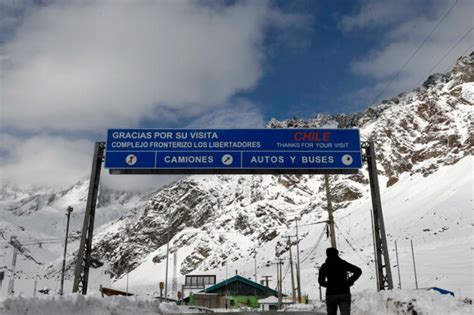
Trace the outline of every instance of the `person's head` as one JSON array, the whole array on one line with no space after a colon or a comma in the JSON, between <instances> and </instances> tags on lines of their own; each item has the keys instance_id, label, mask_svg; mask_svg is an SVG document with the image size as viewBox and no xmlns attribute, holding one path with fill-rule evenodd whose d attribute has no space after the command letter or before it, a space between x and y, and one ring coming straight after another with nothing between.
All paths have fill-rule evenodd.
<instances>
[{"instance_id":1,"label":"person's head","mask_svg":"<svg viewBox=\"0 0 474 315\"><path fill-rule=\"evenodd\" d=\"M333 258L338 257L338 253L339 253L337 249L331 247L326 249L326 254L328 258Z\"/></svg>"}]
</instances>

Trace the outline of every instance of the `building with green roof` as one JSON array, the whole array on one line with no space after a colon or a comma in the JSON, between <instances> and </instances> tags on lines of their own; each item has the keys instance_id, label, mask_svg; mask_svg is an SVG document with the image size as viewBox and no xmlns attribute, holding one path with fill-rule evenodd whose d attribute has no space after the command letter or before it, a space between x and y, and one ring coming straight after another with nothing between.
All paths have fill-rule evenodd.
<instances>
[{"instance_id":1,"label":"building with green roof","mask_svg":"<svg viewBox=\"0 0 474 315\"><path fill-rule=\"evenodd\" d=\"M278 296L278 292L268 287L238 275L232 277L215 284L193 295L192 301L188 300L190 305L196 305L213 308L231 308L246 307L259 308L258 300L264 298L271 296Z\"/></svg>"}]
</instances>

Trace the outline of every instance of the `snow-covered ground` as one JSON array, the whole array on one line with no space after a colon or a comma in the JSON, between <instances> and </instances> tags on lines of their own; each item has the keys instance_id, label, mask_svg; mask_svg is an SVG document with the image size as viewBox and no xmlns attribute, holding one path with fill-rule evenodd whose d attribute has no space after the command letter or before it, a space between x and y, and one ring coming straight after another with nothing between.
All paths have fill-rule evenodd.
<instances>
[{"instance_id":1,"label":"snow-covered ground","mask_svg":"<svg viewBox=\"0 0 474 315\"><path fill-rule=\"evenodd\" d=\"M394 286L398 287L398 281L394 241L398 243L402 289L415 289L415 282L410 243L413 239L417 273L418 287L423 288L436 286L452 291L459 297L473 297L473 249L472 194L473 178L465 174L472 174L474 158L470 156L451 166L445 166L429 176L404 174L396 185L386 188L386 178L380 177L383 210L391 263ZM342 258L363 268L363 275L353 288L353 292L376 288L374 264L372 260L373 254L373 243L370 211L371 207L370 196L352 203L349 207L335 212L335 217L338 247ZM317 298L319 291L317 283L317 269L325 260L325 248L329 246L329 241L325 237L322 224L306 225L302 222L299 232L303 239L300 244L302 267L302 291L313 299ZM157 291L157 284L164 279L165 262L154 264L152 260L153 252L136 269L129 273L129 291L141 293ZM235 274L236 269L240 275L254 279L254 259L250 257L228 262L227 266L207 271L195 270L196 274L216 274L218 281ZM259 280L263 275L271 275L276 279L275 266L268 263L274 261L277 238L257 250L257 272ZM291 288L288 265L285 264L284 292L289 293ZM118 289L124 289L126 284L126 276L112 284ZM186 246L178 251L178 267L186 253ZM222 232L226 238L232 239L234 234ZM184 277L178 277L179 288L184 281ZM243 242L240 236L233 241L240 244ZM274 286L275 282L271 281L270 286ZM173 265L171 257L169 266ZM170 268L170 284L172 273ZM290 234L294 236L294 229Z\"/></svg>"},{"instance_id":2,"label":"snow-covered ground","mask_svg":"<svg viewBox=\"0 0 474 315\"><path fill-rule=\"evenodd\" d=\"M394 290L377 292L370 290L365 290L357 294L353 295L352 314L356 315L387 314L431 314L435 315L462 314L472 314L473 309L471 304L464 303L451 296L446 295L442 295L436 292L419 290Z\"/></svg>"},{"instance_id":3,"label":"snow-covered ground","mask_svg":"<svg viewBox=\"0 0 474 315\"><path fill-rule=\"evenodd\" d=\"M0 287L0 296L7 294L8 282L11 276L13 248L9 243L11 236L15 236L22 245L22 252L18 254L16 264L15 290L16 294L32 295L35 279L37 279L37 289L49 288L56 293L59 289L59 273L61 269L66 221L66 208L71 205L74 209L71 215L68 245L68 260L71 262L79 246L79 238L84 218L85 204L89 184L89 180L82 180L66 189L62 190L46 189L40 189L36 187L20 188L3 182L0 192L0 271L5 271L5 279ZM99 196L99 208L96 213L95 229L97 233L106 228L113 222L119 218L125 218L142 208L147 199L147 193L137 193L117 192L102 190ZM106 285L109 277L92 269L91 277L97 282ZM72 292L72 281L65 280L65 292Z\"/></svg>"},{"instance_id":4,"label":"snow-covered ground","mask_svg":"<svg viewBox=\"0 0 474 315\"><path fill-rule=\"evenodd\" d=\"M22 314L48 315L83 314L85 315L106 314L126 315L131 314L155 314L160 313L160 303L156 300L148 300L132 297L111 297L103 298L94 295L90 296L83 296L79 294L72 294L63 296L55 296L39 298L17 297L4 299L0 301L0 314L9 314L13 315Z\"/></svg>"},{"instance_id":5,"label":"snow-covered ground","mask_svg":"<svg viewBox=\"0 0 474 315\"><path fill-rule=\"evenodd\" d=\"M394 284L398 287L394 240L398 241L402 289L413 289L415 284L410 245L410 239L414 244L419 288L436 286L452 291L456 294L456 298L473 297L473 254L472 189L473 185L472 172L474 158L470 156L451 166L444 166L434 173L426 177L418 173L411 176L406 172L396 185L387 188L385 184L387 178L381 176L382 202L388 239ZM353 202L349 207L335 212L335 220L337 225L338 245L343 258L363 268L363 275L353 288L355 294L366 289L375 289L375 277L373 260L373 246L370 214L371 204L370 197ZM310 221L302 221L299 232L302 239L300 246L302 265L302 292L317 300L319 293L317 282L317 268L324 260L324 250L330 244L323 233L323 224L305 225L315 221L309 213ZM129 273L129 291L148 298L158 289L158 283L164 280L165 262L152 263L153 252L135 269ZM57 292L59 282L58 278L47 279L43 277L43 268L19 256L18 270L25 270L15 282L15 290L17 295L31 296L33 291L34 273L39 274L38 289L48 287ZM227 262L227 266L207 271L197 270L193 273L216 274L218 281L234 274L236 269L240 275L254 279L254 261L251 257ZM267 264L274 261L277 238L258 249L257 256L257 272L259 280L263 275L271 275L275 280L275 266ZM107 265L100 269L92 269L89 281L90 290L98 289L99 284L125 290L126 284L126 276L112 283L106 273ZM245 240L242 235L223 232L224 236L241 245ZM177 253L178 267L190 251L185 245ZM284 267L285 274L284 289L285 293L290 293L290 280L287 263ZM2 252L4 265L9 267L11 259L11 249ZM6 295L10 273L6 272L1 296ZM71 292L71 279L66 279L65 292ZM178 274L178 290L184 282L184 277ZM169 288L173 267L173 260L171 255L170 265ZM275 282L271 281L269 286L274 286ZM289 234L294 235L294 229Z\"/></svg>"},{"instance_id":6,"label":"snow-covered ground","mask_svg":"<svg viewBox=\"0 0 474 315\"><path fill-rule=\"evenodd\" d=\"M112 314L116 315L127 314L188 313L197 311L184 306L180 306L170 303L160 303L156 300L131 297L108 297L102 298L96 295L86 296L70 294L63 297L55 296L39 298L15 297L0 299L0 314L7 315L27 314L44 315L82 314L87 315ZM378 293L372 290L365 290L353 296L352 315L409 314L472 314L473 309L471 304L464 303L450 296L428 291L400 290L387 291ZM323 303L314 303L314 310L325 313L325 307ZM308 306L300 305L303 307L294 307L291 311L303 310L308 312Z\"/></svg>"}]
</instances>

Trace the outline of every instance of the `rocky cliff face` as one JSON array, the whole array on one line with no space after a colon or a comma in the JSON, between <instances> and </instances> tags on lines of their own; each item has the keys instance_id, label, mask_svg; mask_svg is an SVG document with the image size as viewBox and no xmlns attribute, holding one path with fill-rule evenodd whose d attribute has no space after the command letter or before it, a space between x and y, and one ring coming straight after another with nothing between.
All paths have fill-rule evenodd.
<instances>
[{"instance_id":1,"label":"rocky cliff face","mask_svg":"<svg viewBox=\"0 0 474 315\"><path fill-rule=\"evenodd\" d=\"M286 250L285 241L282 237L297 216L304 222L324 221L326 200L321 176L283 175L269 176L190 176L173 184L154 195L136 217L118 221L114 226L98 235L94 244L94 254L110 264L110 273L116 278L142 264L146 257L154 253L153 262L160 263L165 257L164 247L170 238L171 253L180 248L188 248L188 253L179 266L182 275L197 269L206 270L220 266L226 261L234 261L251 256L262 244L275 241L277 256ZM427 177L443 165L450 165L471 154L473 141L472 122L472 108L474 100L474 54L459 59L450 73L431 75L421 87L370 107L364 112L348 115L318 115L309 120L294 119L283 121L272 120L268 124L268 128L313 128L322 127L345 128L360 128L362 140L375 142L379 172L384 177L386 186L395 186L402 173L420 173ZM331 176L330 182L335 210L344 208L352 202L369 194L367 174L363 171L357 175L345 176Z\"/></svg>"}]
</instances>

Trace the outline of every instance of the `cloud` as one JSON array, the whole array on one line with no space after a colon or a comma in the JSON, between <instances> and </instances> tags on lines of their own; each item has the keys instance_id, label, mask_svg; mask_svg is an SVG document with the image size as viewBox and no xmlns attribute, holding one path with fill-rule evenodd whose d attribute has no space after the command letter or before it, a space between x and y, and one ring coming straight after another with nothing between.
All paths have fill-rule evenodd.
<instances>
[{"instance_id":1,"label":"cloud","mask_svg":"<svg viewBox=\"0 0 474 315\"><path fill-rule=\"evenodd\" d=\"M10 181L20 186L31 186L66 187L89 175L92 159L94 142L84 139L67 139L63 137L44 134L23 139L3 132L0 136L0 154L4 153L0 163L0 173ZM239 99L231 103L201 116L189 124L188 128L264 128L264 119L258 108L246 100ZM132 191L137 191L151 189L157 189L182 177L175 175L110 175L104 167L101 177L101 185L110 189Z\"/></svg>"},{"instance_id":2,"label":"cloud","mask_svg":"<svg viewBox=\"0 0 474 315\"><path fill-rule=\"evenodd\" d=\"M163 112L173 113L179 117L195 117L227 102L230 97L241 91L253 89L262 75L265 57L263 46L265 31L272 26L282 30L290 28L297 18L279 11L265 1L238 1L231 5L215 2L181 1L106 1L58 1L37 8L26 15L15 31L15 35L1 47L3 68L2 81L3 126L19 130L103 130L109 127L133 127L144 119L153 119Z\"/></svg>"},{"instance_id":3,"label":"cloud","mask_svg":"<svg viewBox=\"0 0 474 315\"><path fill-rule=\"evenodd\" d=\"M66 139L58 136L40 135L24 139L8 134L2 133L0 137L0 151L5 152L0 164L0 171L3 180L8 179L8 181L21 187L31 186L65 188L84 178L88 178L92 162L94 143L84 139ZM101 185L110 189L132 191L137 191L151 189L157 189L178 179L181 176L151 175L135 175L131 176L109 175L107 169L102 168Z\"/></svg>"},{"instance_id":4,"label":"cloud","mask_svg":"<svg viewBox=\"0 0 474 315\"><path fill-rule=\"evenodd\" d=\"M386 26L397 22L401 19L413 15L414 12L413 7L413 1L407 0L390 1L368 0L363 2L355 14L343 16L339 22L339 27L345 31L354 31L369 27L377 27Z\"/></svg>"},{"instance_id":5,"label":"cloud","mask_svg":"<svg viewBox=\"0 0 474 315\"><path fill-rule=\"evenodd\" d=\"M246 100L238 99L225 107L217 109L201 116L189 124L188 128L265 128L265 121L261 112L254 104Z\"/></svg>"},{"instance_id":6,"label":"cloud","mask_svg":"<svg viewBox=\"0 0 474 315\"><path fill-rule=\"evenodd\" d=\"M21 21L22 17L28 13L31 9L35 7L35 0L0 0L0 44L7 39L11 33L17 26Z\"/></svg>"},{"instance_id":7,"label":"cloud","mask_svg":"<svg viewBox=\"0 0 474 315\"><path fill-rule=\"evenodd\" d=\"M474 9L474 2L467 0L458 0L455 6L441 23L406 67L398 74L400 70L409 58L417 49L441 18L454 3L450 1L430 1L430 5L426 5L424 11L414 2L392 3L384 7L373 1L367 1L355 15L344 17L340 25L347 31L359 29L368 33L383 30L382 41L369 51L367 56L351 62L350 67L352 72L358 76L367 78L374 81L370 88L363 88L360 94L364 94L371 101L384 90L383 94L379 98L391 97L400 92L416 88L431 74L435 72L444 72L449 69L456 59L466 51L474 40L472 13ZM442 60L442 57L453 48L451 52ZM406 15L402 14L404 11L411 12ZM393 6L397 6L396 10ZM439 65L435 66L440 61Z\"/></svg>"},{"instance_id":8,"label":"cloud","mask_svg":"<svg viewBox=\"0 0 474 315\"><path fill-rule=\"evenodd\" d=\"M222 127L263 127L262 114L253 104L235 97L240 92L253 89L263 75L269 52L265 39L270 30L277 30L283 44L291 44L291 37L288 33L305 26L305 19L297 15L283 12L269 1L183 1L165 0L157 1L139 0L135 1L117 0L92 1L88 0L67 1L51 0L39 2L32 0L12 2L0 0L0 54L1 70L0 165L1 176L19 185L66 187L89 175L93 148L92 136L111 128L139 127L144 121L149 125L186 124L191 121L191 126ZM127 176L108 175L107 170L103 170L101 182L104 186L115 189L137 190L160 187L180 177L147 175Z\"/></svg>"},{"instance_id":9,"label":"cloud","mask_svg":"<svg viewBox=\"0 0 474 315\"><path fill-rule=\"evenodd\" d=\"M8 178L12 182L21 186L39 186L62 187L70 185L82 178L88 173L84 170L90 169L93 149L93 143L86 140L70 140L55 136L41 135L35 136L27 139L23 139L7 134L0 135L1 142L0 149L5 150L0 166L0 172L4 178Z\"/></svg>"}]
</instances>

